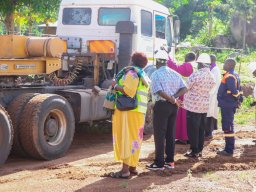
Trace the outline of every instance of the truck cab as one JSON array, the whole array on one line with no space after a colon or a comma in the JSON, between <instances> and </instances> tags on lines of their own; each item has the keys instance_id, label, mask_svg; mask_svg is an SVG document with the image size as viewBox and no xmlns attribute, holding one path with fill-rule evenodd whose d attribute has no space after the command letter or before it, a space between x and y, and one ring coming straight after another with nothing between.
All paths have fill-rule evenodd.
<instances>
[{"instance_id":1,"label":"truck cab","mask_svg":"<svg viewBox=\"0 0 256 192\"><path fill-rule=\"evenodd\" d=\"M132 21L136 27L136 31L132 36L132 52L138 51L143 52L147 55L150 65L154 64L154 52L162 47L170 47L171 49L169 56L174 57L174 39L173 18L170 14L168 8L151 0L107 0L109 1L101 0L96 1L90 0L85 1L81 0L62 0L60 8L57 26L57 35L62 37L81 38L82 43L81 52L91 52L88 49L88 41L93 40L110 40L114 42L116 46L114 51L118 56L119 52L120 42L120 37L118 33L116 33L116 26L119 21ZM75 51L70 46L69 52Z\"/></svg>"}]
</instances>

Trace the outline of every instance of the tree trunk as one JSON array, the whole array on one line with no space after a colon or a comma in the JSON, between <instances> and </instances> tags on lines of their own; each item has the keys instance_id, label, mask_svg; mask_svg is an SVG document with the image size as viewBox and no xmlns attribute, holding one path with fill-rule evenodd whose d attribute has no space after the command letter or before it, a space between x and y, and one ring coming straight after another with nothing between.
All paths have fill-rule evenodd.
<instances>
[{"instance_id":1,"label":"tree trunk","mask_svg":"<svg viewBox=\"0 0 256 192\"><path fill-rule=\"evenodd\" d=\"M244 17L243 32L243 50L245 50L246 46L246 42L247 28L247 15L245 12Z\"/></svg>"},{"instance_id":2,"label":"tree trunk","mask_svg":"<svg viewBox=\"0 0 256 192\"><path fill-rule=\"evenodd\" d=\"M213 7L209 6L209 26L208 33L210 38L212 37L212 33L213 23L212 12L212 8Z\"/></svg>"},{"instance_id":3,"label":"tree trunk","mask_svg":"<svg viewBox=\"0 0 256 192\"><path fill-rule=\"evenodd\" d=\"M15 13L11 12L7 14L4 20L4 22L7 34L13 34L14 32L14 14Z\"/></svg>"}]
</instances>

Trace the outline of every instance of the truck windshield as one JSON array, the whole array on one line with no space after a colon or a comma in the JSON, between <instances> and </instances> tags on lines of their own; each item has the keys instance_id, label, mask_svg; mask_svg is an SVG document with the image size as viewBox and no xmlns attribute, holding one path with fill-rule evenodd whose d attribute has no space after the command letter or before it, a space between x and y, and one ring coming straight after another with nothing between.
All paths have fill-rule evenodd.
<instances>
[{"instance_id":1,"label":"truck windshield","mask_svg":"<svg viewBox=\"0 0 256 192\"><path fill-rule=\"evenodd\" d=\"M63 17L62 21L63 25L90 25L91 23L91 16L92 10L89 8L64 8L63 13Z\"/></svg>"},{"instance_id":2,"label":"truck windshield","mask_svg":"<svg viewBox=\"0 0 256 192\"><path fill-rule=\"evenodd\" d=\"M99 25L110 26L114 26L120 21L130 21L131 10L128 8L100 8L99 10L99 14L98 21Z\"/></svg>"}]
</instances>

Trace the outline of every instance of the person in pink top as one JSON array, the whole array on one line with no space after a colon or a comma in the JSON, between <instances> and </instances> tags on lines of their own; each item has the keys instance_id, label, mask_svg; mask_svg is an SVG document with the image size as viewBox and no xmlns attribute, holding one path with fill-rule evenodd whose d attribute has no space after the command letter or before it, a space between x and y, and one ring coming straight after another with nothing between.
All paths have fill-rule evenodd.
<instances>
[{"instance_id":1,"label":"person in pink top","mask_svg":"<svg viewBox=\"0 0 256 192\"><path fill-rule=\"evenodd\" d=\"M177 65L170 57L167 63L168 67L169 67L177 72L184 77L188 77L194 72L193 67L191 62L195 61L196 57L195 53L194 52L190 52L186 54L184 63L180 65ZM176 121L176 143L179 144L186 144L188 143L187 128L186 114L186 110L182 108L179 108L178 111ZM182 95L179 99L183 101L183 96Z\"/></svg>"}]
</instances>

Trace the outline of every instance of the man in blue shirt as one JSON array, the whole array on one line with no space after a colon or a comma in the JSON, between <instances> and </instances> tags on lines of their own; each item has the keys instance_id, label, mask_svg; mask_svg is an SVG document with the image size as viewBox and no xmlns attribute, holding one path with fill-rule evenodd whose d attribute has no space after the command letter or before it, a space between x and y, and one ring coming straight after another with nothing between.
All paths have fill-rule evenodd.
<instances>
[{"instance_id":1,"label":"man in blue shirt","mask_svg":"<svg viewBox=\"0 0 256 192\"><path fill-rule=\"evenodd\" d=\"M223 68L226 72L223 77L219 88L217 97L218 101L218 104L221 110L222 122L222 128L224 132L225 136L225 148L222 150L217 152L217 154L227 156L232 156L234 151L235 146L234 127L234 115L236 111L236 110L240 105L243 100L240 83L239 75L235 73L234 68L235 70L236 61L232 59L227 59L224 64Z\"/></svg>"},{"instance_id":2,"label":"man in blue shirt","mask_svg":"<svg viewBox=\"0 0 256 192\"><path fill-rule=\"evenodd\" d=\"M153 99L155 103L153 110L153 126L154 130L155 150L155 159L153 163L147 166L148 169L153 170L163 170L165 166L169 168L174 168L174 162L175 140L175 130L177 109L180 104L180 101L176 99L187 91L186 85L180 75L176 72L168 67L167 66L167 55L166 58L158 59L156 64L157 70L152 74L151 79L151 92ZM164 159L164 150L166 154L166 159ZM164 147L166 141L166 147Z\"/></svg>"}]
</instances>

